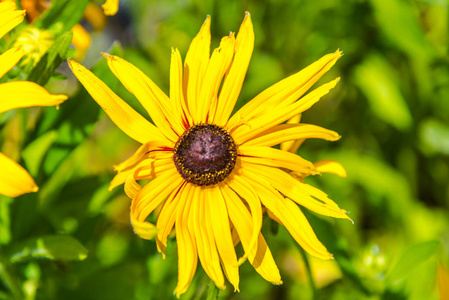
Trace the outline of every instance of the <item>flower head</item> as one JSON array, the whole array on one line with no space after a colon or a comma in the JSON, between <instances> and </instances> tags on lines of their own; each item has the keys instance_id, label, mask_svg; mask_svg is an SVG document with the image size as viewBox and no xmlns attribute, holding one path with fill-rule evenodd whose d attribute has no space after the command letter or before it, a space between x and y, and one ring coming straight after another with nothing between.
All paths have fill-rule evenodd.
<instances>
[{"instance_id":1,"label":"flower head","mask_svg":"<svg viewBox=\"0 0 449 300\"><path fill-rule=\"evenodd\" d=\"M42 87L32 82L22 81L8 82L0 84L0 95L2 95L2 100L0 103L0 113L17 108L35 106L51 106L60 104L68 98L64 95L51 95ZM2 167L0 171L0 194L12 197L16 197L25 193L36 192L38 188L34 181L27 171L4 154L0 153L0 164ZM21 23L25 15L24 10L17 10L14 2L0 2L0 39L16 26ZM20 48L12 48L0 55L0 78L19 62L24 54L24 50Z\"/></svg>"},{"instance_id":2,"label":"flower head","mask_svg":"<svg viewBox=\"0 0 449 300\"><path fill-rule=\"evenodd\" d=\"M119 57L104 54L113 73L144 107L155 124L148 121L117 96L114 92L88 70L73 60L69 60L70 67L83 85L119 128L142 145L130 158L115 167L118 173L111 183L111 188L125 182L125 191L131 199L131 221L136 234L145 239L156 239L158 250L165 256L168 236L174 227L178 248L178 283L175 292L178 296L186 291L196 271L198 258L205 271L218 287L225 288L225 278L238 290L239 281L238 266L247 258L261 276L274 284L282 284L277 266L261 232L263 207L289 231L296 241L310 254L323 259L332 259L331 255L317 238L298 204L314 212L328 216L348 219L345 211L341 209L320 190L294 178L289 172L297 172L307 175L319 174L317 168L310 162L295 154L271 147L287 141L310 138L319 138L333 141L339 139L338 133L313 125L283 123L308 109L338 83L338 78L304 95L307 91L343 54L339 51L325 56L303 70L266 89L230 117L242 87L254 46L254 31L249 13L247 13L237 35L231 34L222 39L219 47L210 54L210 16L206 20L197 36L193 39L183 65L179 51L172 48L170 75L170 92L169 97L137 68ZM161 208L155 225L145 220L157 207ZM238 259L234 246L238 241L243 245L244 255ZM152 179L143 187L136 182L142 179Z\"/></svg>"}]
</instances>

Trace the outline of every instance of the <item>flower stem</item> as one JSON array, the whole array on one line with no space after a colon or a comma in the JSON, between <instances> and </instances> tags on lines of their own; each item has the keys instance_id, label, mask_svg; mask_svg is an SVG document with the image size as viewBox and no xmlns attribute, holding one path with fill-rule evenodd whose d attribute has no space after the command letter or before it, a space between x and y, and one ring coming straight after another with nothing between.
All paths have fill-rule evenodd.
<instances>
[{"instance_id":1,"label":"flower stem","mask_svg":"<svg viewBox=\"0 0 449 300\"><path fill-rule=\"evenodd\" d=\"M218 289L215 284L211 279L209 286L207 297L206 299L209 300L217 300L218 298L219 289Z\"/></svg>"},{"instance_id":2,"label":"flower stem","mask_svg":"<svg viewBox=\"0 0 449 300\"><path fill-rule=\"evenodd\" d=\"M11 275L8 271L7 266L2 256L0 256L0 280L4 281L5 286L9 288L9 289L13 295L14 299L22 299L24 298L22 293L16 281Z\"/></svg>"},{"instance_id":3,"label":"flower stem","mask_svg":"<svg viewBox=\"0 0 449 300\"><path fill-rule=\"evenodd\" d=\"M311 299L317 299L317 291L314 279L311 268L308 256L304 250L301 246L297 245L297 247L298 247L304 262L308 276L310 289L311 291Z\"/></svg>"}]
</instances>

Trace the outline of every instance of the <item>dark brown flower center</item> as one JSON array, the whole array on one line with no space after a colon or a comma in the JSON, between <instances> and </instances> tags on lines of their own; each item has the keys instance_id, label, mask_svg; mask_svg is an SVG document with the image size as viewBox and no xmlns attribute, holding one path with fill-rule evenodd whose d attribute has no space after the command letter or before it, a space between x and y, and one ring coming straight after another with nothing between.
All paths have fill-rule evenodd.
<instances>
[{"instance_id":1,"label":"dark brown flower center","mask_svg":"<svg viewBox=\"0 0 449 300\"><path fill-rule=\"evenodd\" d=\"M184 132L175 145L174 150L174 162L177 169L181 176L187 181L200 186L204 186L216 184L222 181L231 173L234 168L237 156L236 146L233 139L226 130L216 125L210 124L200 124L191 127Z\"/></svg>"}]
</instances>

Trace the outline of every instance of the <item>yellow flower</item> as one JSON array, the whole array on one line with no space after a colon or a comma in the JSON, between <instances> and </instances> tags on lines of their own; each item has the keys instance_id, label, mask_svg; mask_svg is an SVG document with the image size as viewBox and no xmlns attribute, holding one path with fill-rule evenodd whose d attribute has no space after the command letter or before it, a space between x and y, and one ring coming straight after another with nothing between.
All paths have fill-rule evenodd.
<instances>
[{"instance_id":1,"label":"yellow flower","mask_svg":"<svg viewBox=\"0 0 449 300\"><path fill-rule=\"evenodd\" d=\"M106 16L111 16L116 14L118 10L118 0L107 0L102 6L103 10L96 4L89 2L83 14L83 19L87 21L92 27L94 31L100 31L105 28L107 21ZM75 59L79 62L83 60L92 42L91 34L79 23L74 25L72 29L73 35L72 43L77 51ZM27 13L26 17L31 25L50 5L50 1L46 0L21 0L20 2L22 7ZM54 39L48 31L39 30L30 26L29 33L23 33L23 38L31 39L31 43L34 40L39 42L40 47L33 47L33 51L36 52L42 48L44 53L49 47L45 47L50 40L54 41ZM38 39L43 39L44 45L43 47L42 44ZM40 57L35 56L38 60Z\"/></svg>"},{"instance_id":2,"label":"yellow flower","mask_svg":"<svg viewBox=\"0 0 449 300\"><path fill-rule=\"evenodd\" d=\"M249 13L247 13L236 37L233 33L223 38L218 48L210 56L210 16L206 20L191 44L183 65L179 51L172 48L170 75L170 93L169 97L135 66L118 57L104 54L113 73L144 107L153 121L154 126L122 100L108 87L88 70L73 60L69 60L71 69L83 85L119 128L142 145L130 158L115 167L118 173L111 183L111 189L125 182L125 191L131 199L131 221L136 234L145 239L156 239L158 250L165 256L167 237L174 228L178 247L178 284L174 292L179 296L186 291L196 271L198 257L205 271L219 288L225 288L224 275L237 291L239 283L238 267L246 258L264 279L275 284L283 283L271 253L261 233L263 207L276 218L308 253L322 259L333 259L331 255L317 238L298 204L322 215L348 219L345 211L341 209L320 190L293 178L287 171L314 174L319 173L313 164L297 155L271 147L287 141L311 137L336 140L340 137L337 133L314 125L282 123L308 109L338 83L338 78L304 95L319 78L332 67L342 54L339 50L325 56L303 70L266 89L229 118L239 95L254 47L254 31ZM145 220L159 206L160 212L155 226ZM238 241L243 245L244 255L238 260L234 246ZM152 179L142 188L135 180Z\"/></svg>"},{"instance_id":3,"label":"yellow flower","mask_svg":"<svg viewBox=\"0 0 449 300\"><path fill-rule=\"evenodd\" d=\"M108 16L112 16L116 14L118 11L119 4L119 0L106 0L102 7L104 11L104 14Z\"/></svg>"},{"instance_id":4,"label":"yellow flower","mask_svg":"<svg viewBox=\"0 0 449 300\"><path fill-rule=\"evenodd\" d=\"M64 95L51 95L42 87L32 82L20 81L22 82L9 82L0 84L0 93L2 100L0 103L0 113L21 107L40 106L51 106L60 104L68 98ZM0 153L0 166L2 166L0 172L0 194L12 197L16 197L25 193L36 192L38 188L34 181L27 171L2 153ZM25 15L25 11L21 10L16 10L16 5L12 2L0 2L0 39L14 27L21 23ZM24 54L23 50L19 48L13 48L0 55L0 79L13 67L17 64Z\"/></svg>"}]
</instances>

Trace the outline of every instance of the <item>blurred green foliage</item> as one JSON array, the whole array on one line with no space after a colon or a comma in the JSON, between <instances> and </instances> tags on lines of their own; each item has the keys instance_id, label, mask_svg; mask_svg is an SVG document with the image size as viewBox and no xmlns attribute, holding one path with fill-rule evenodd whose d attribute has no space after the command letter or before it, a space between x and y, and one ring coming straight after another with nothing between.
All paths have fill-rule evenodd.
<instances>
[{"instance_id":1,"label":"blurred green foliage","mask_svg":"<svg viewBox=\"0 0 449 300\"><path fill-rule=\"evenodd\" d=\"M335 143L318 140L307 141L297 152L308 160L334 159L342 163L348 174L347 178L326 175L306 180L323 190L343 208L348 210L354 223L326 218L305 212L318 236L335 257L335 262L322 262L309 257L316 290L311 289L303 258L284 227L274 231L268 219L262 228L283 276L284 286L274 286L264 281L247 262L241 268L240 293L233 293L231 286L218 294L220 299L445 299L440 294L449 263L449 64L448 53L449 23L448 2L444 0L325 0L239 1L123 0L118 15L111 17L105 31L92 33L93 43L83 63L141 113L146 115L134 97L121 86L109 70L100 52L116 54L135 64L168 93L170 46L178 47L184 58L191 40L198 31L207 14L212 16L213 48L228 31L237 31L246 11L251 11L257 43L237 107L241 106L270 85L310 64L325 54L340 48L346 53L320 83L343 77L337 88L303 115L302 122L315 124L338 131L343 137ZM177 280L176 241L170 240L165 261L157 252L155 242L142 240L133 234L129 221L129 200L120 187L109 193L107 187L113 175L112 166L129 156L138 146L110 121L72 75L64 62L56 71L66 76L47 77L67 55L68 30L80 20L87 1L59 0L35 24L38 28L51 30L58 41L36 66L29 79L45 84L50 91L70 94L70 99L59 108L21 109L3 114L0 119L2 152L21 153L23 162L40 187L39 192L14 199L0 197L0 294L0 299L170 299ZM199 267L191 287L181 299L206 299L210 281ZM8 150L7 137L18 128L23 132L15 141L19 149ZM17 66L8 76L25 77ZM45 79L39 78L38 73L47 74Z\"/></svg>"}]
</instances>

